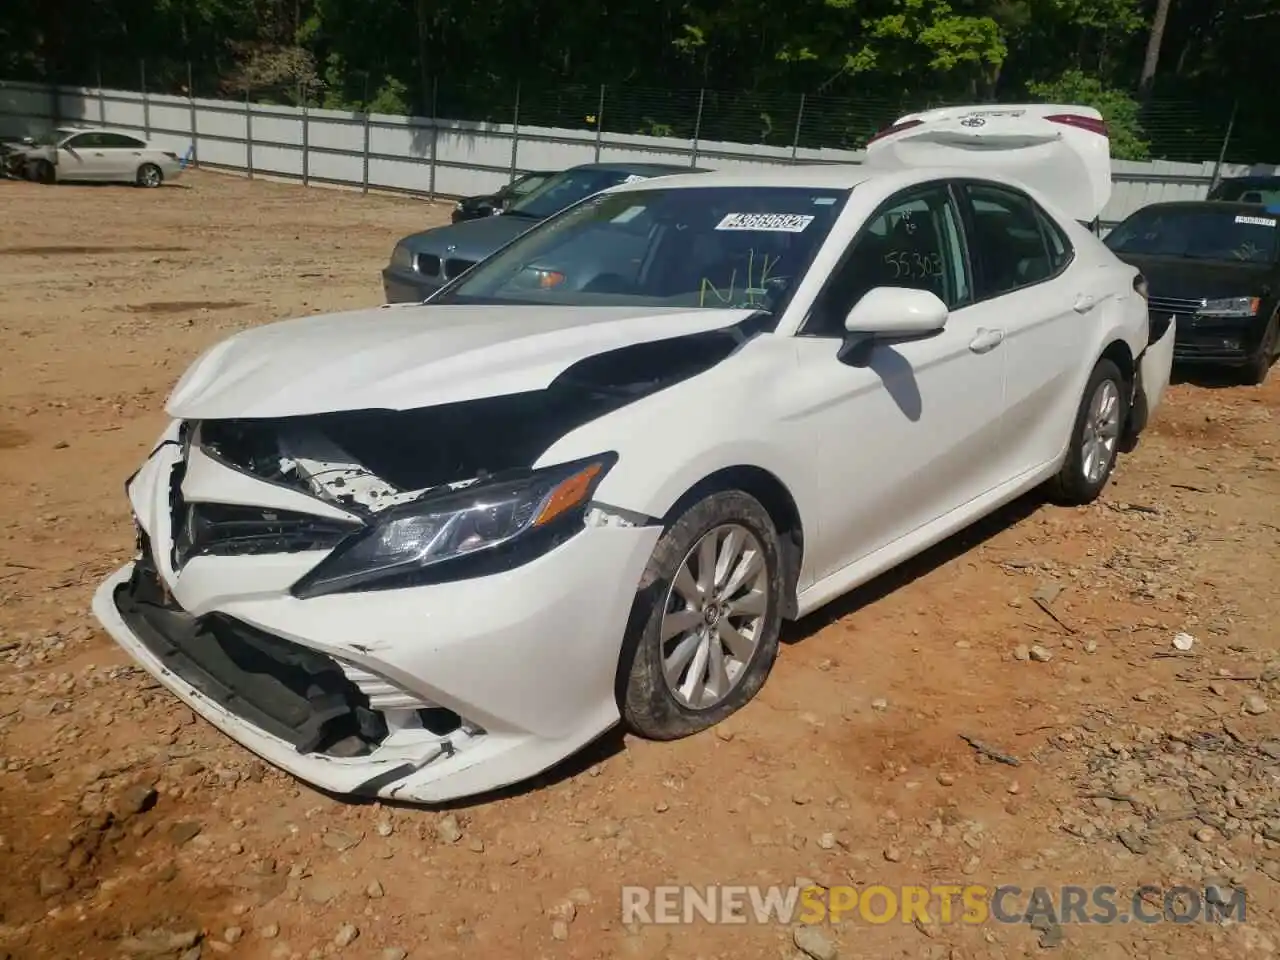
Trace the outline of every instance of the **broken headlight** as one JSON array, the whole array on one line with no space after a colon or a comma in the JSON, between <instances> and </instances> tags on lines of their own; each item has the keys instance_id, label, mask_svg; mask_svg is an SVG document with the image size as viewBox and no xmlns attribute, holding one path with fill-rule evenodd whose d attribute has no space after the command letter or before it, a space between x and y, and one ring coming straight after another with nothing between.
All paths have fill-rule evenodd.
<instances>
[{"instance_id":1,"label":"broken headlight","mask_svg":"<svg viewBox=\"0 0 1280 960\"><path fill-rule=\"evenodd\" d=\"M519 478L487 481L441 496L432 496L381 512L368 529L345 542L293 586L293 595L302 598L347 591L404 587L431 581L446 563L455 575L467 575L455 566L476 561L465 570L475 576L514 565L551 547L573 531L575 520L579 525L595 488L617 457L611 454L539 470Z\"/></svg>"}]
</instances>

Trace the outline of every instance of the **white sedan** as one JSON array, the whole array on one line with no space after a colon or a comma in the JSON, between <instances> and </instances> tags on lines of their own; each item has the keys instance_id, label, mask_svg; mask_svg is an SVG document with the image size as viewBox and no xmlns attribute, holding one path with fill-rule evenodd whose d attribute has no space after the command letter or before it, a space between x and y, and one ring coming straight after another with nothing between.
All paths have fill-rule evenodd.
<instances>
[{"instance_id":1,"label":"white sedan","mask_svg":"<svg viewBox=\"0 0 1280 960\"><path fill-rule=\"evenodd\" d=\"M269 761L331 792L431 803L489 790L539 774L620 722L646 738L673 739L704 730L746 705L763 685L778 654L779 629L1043 483L1063 503L1084 504L1099 496L1123 447L1142 429L1168 383L1174 330L1149 320L1143 280L1086 229L1110 195L1108 140L1097 113L1081 107L1007 107L933 112L906 118L870 146L867 164L682 175L621 186L581 202L518 238L425 303L293 320L247 330L213 347L186 372L167 402L172 423L127 486L138 533L138 556L100 586L94 613L139 663L193 710Z\"/></svg>"},{"instance_id":2,"label":"white sedan","mask_svg":"<svg viewBox=\"0 0 1280 960\"><path fill-rule=\"evenodd\" d=\"M162 145L144 140L131 131L111 128L82 128L66 127L55 129L41 136L16 145L22 160L22 173L30 179L45 183L64 182L118 182L153 188L178 177L184 169L184 163L177 153Z\"/></svg>"}]
</instances>

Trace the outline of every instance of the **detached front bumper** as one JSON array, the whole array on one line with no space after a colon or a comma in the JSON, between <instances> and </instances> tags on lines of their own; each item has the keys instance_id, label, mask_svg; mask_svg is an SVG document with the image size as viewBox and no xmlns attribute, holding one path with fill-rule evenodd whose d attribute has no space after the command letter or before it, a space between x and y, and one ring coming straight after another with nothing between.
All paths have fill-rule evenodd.
<instances>
[{"instance_id":1,"label":"detached front bumper","mask_svg":"<svg viewBox=\"0 0 1280 960\"><path fill-rule=\"evenodd\" d=\"M286 586L323 556L198 556L176 573L168 561L172 541L168 521L169 453L162 447L129 487L142 530L143 554L100 584L92 610L105 629L145 670L199 715L270 763L328 792L432 803L482 793L530 778L574 753L619 721L614 684L622 639L639 580L658 535L656 528L588 527L547 554L502 574L428 586L297 599Z\"/></svg>"}]
</instances>

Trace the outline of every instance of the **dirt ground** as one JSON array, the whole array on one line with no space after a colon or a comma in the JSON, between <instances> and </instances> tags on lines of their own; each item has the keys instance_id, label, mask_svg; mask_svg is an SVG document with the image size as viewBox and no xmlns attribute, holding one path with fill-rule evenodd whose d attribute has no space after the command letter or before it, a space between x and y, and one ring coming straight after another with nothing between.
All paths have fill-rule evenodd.
<instances>
[{"instance_id":1,"label":"dirt ground","mask_svg":"<svg viewBox=\"0 0 1280 960\"><path fill-rule=\"evenodd\" d=\"M1272 955L1280 942L1280 575L1280 371L1263 389L1180 382L1100 503L1077 511L1046 506L1033 496L793 629L763 694L721 729L672 744L612 735L586 755L523 788L440 811L340 802L298 784L212 730L132 666L88 614L94 585L133 550L123 484L161 429L166 392L198 351L244 325L380 302L379 270L399 236L446 219L446 206L198 173L162 190L0 184L0 772L0 959L142 956L264 958L766 958L1247 957ZM1123 901L1143 883L1152 910L1179 884L1209 897L1234 884L1247 891L1246 921L1138 924L870 922L858 915L803 934L781 923L623 925L618 902L622 885L793 884L798 878L821 885L1113 885Z\"/></svg>"}]
</instances>

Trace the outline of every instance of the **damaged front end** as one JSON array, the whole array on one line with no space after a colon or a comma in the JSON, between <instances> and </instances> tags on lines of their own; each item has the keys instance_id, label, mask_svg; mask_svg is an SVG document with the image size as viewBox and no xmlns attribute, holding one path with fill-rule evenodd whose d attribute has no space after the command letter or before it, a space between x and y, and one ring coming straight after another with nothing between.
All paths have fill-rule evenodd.
<instances>
[{"instance_id":1,"label":"damaged front end","mask_svg":"<svg viewBox=\"0 0 1280 960\"><path fill-rule=\"evenodd\" d=\"M548 719L536 739L561 751L571 738L570 697L560 695L566 716L512 698L498 682L491 695L467 671L467 657L502 657L524 630L557 630L585 650L600 645L590 638L623 622L650 543L645 517L602 514L592 495L617 458L610 450L582 461L540 466L543 453L575 428L708 368L742 343L741 333L728 330L622 348L575 363L544 390L402 411L363 410L266 419L179 420L128 486L139 532L139 558L94 601L100 620L161 681L209 719L262 755L319 784L344 792L389 795L387 785L472 750L479 756L491 734L508 742ZM511 611L481 610L461 625L482 580L493 584L591 529L600 537L567 561L575 570L599 562L601 612L573 641L565 611L583 604L565 570L481 602L493 608L510 599ZM623 557L629 588L609 573L607 556ZM590 736L603 732L604 707L591 701ZM362 775L320 764L368 763ZM510 653L541 665L536 646ZM527 626L544 614L549 626Z\"/></svg>"}]
</instances>

